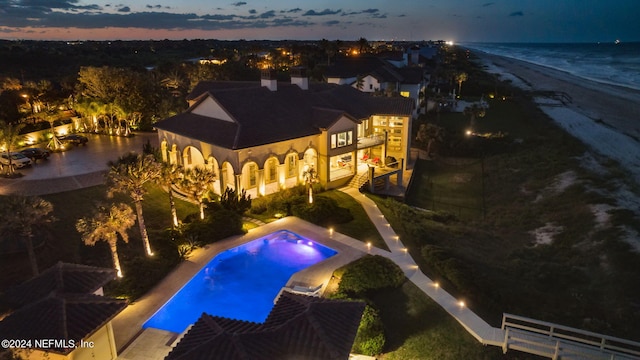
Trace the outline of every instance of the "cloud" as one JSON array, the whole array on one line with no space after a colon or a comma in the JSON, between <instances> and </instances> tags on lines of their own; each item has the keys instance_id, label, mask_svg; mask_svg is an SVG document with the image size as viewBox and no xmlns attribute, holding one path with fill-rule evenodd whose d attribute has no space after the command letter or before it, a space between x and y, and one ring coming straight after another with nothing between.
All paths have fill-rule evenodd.
<instances>
[{"instance_id":1,"label":"cloud","mask_svg":"<svg viewBox=\"0 0 640 360\"><path fill-rule=\"evenodd\" d=\"M236 2L232 4L233 6L237 7L245 5L247 5L247 2L241 1L240 2Z\"/></svg>"},{"instance_id":2,"label":"cloud","mask_svg":"<svg viewBox=\"0 0 640 360\"><path fill-rule=\"evenodd\" d=\"M131 12L131 11L130 7L126 6L122 7L116 10L119 12L122 12L126 13Z\"/></svg>"},{"instance_id":3,"label":"cloud","mask_svg":"<svg viewBox=\"0 0 640 360\"><path fill-rule=\"evenodd\" d=\"M257 10L254 9L250 9L249 12L251 14L257 14Z\"/></svg>"},{"instance_id":4,"label":"cloud","mask_svg":"<svg viewBox=\"0 0 640 360\"><path fill-rule=\"evenodd\" d=\"M146 8L151 9L161 9L162 7L162 5L158 4L154 5L146 5Z\"/></svg>"},{"instance_id":5,"label":"cloud","mask_svg":"<svg viewBox=\"0 0 640 360\"><path fill-rule=\"evenodd\" d=\"M510 13L509 16L512 17L520 16L524 16L524 13L521 11L517 11Z\"/></svg>"},{"instance_id":6,"label":"cloud","mask_svg":"<svg viewBox=\"0 0 640 360\"><path fill-rule=\"evenodd\" d=\"M491 6L495 4L494 2L490 2L482 4L482 7L486 7Z\"/></svg>"},{"instance_id":7,"label":"cloud","mask_svg":"<svg viewBox=\"0 0 640 360\"><path fill-rule=\"evenodd\" d=\"M327 21L323 23L324 25L328 26L332 26L340 24L340 21L336 20L330 20L332 21Z\"/></svg>"},{"instance_id":8,"label":"cloud","mask_svg":"<svg viewBox=\"0 0 640 360\"><path fill-rule=\"evenodd\" d=\"M54 9L59 10L101 10L101 7L97 5L81 5L83 6L76 5L80 0L22 0L21 2L7 1L7 5L12 6L17 6L28 9L29 8L38 8L44 11L50 11ZM13 4L17 3L17 5Z\"/></svg>"},{"instance_id":9,"label":"cloud","mask_svg":"<svg viewBox=\"0 0 640 360\"><path fill-rule=\"evenodd\" d=\"M342 16L356 15L363 14L375 14L379 12L379 9L372 8L370 9L362 10L362 11L344 12L343 11Z\"/></svg>"},{"instance_id":10,"label":"cloud","mask_svg":"<svg viewBox=\"0 0 640 360\"><path fill-rule=\"evenodd\" d=\"M290 13L297 13L302 11L302 9L300 8L296 8L288 10L285 12Z\"/></svg>"},{"instance_id":11,"label":"cloud","mask_svg":"<svg viewBox=\"0 0 640 360\"><path fill-rule=\"evenodd\" d=\"M325 10L318 12L317 12L314 10L309 10L302 15L304 16L319 16L334 15L342 12L342 9L335 10L325 9Z\"/></svg>"}]
</instances>

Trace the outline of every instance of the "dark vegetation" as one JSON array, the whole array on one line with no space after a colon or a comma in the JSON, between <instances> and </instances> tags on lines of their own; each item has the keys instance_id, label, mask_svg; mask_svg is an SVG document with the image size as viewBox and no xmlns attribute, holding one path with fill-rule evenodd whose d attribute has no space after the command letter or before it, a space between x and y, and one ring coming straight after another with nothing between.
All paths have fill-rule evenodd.
<instances>
[{"instance_id":1,"label":"dark vegetation","mask_svg":"<svg viewBox=\"0 0 640 360\"><path fill-rule=\"evenodd\" d=\"M407 202L425 210L417 210L391 200L377 199L379 206L424 272L439 282L456 297L464 298L469 307L495 326L500 325L501 315L506 312L635 340L640 339L640 288L634 285L640 278L640 256L625 240L630 229L637 231L638 217L633 211L622 209L608 210L609 220L603 224L595 218L592 206L599 204L616 205L616 200L610 192L618 186L630 184L617 163L602 161L603 172L597 175L579 161L588 148L559 128L534 105L529 95L482 72L459 55L457 63L470 74L463 86L464 98L479 99L482 94L489 104L485 117L477 119L476 136L466 137L465 130L469 125L469 116L459 113L431 113L420 120L440 127L443 133L435 142L435 151L432 159L417 164ZM532 232L548 224L560 229L549 243L536 243ZM565 187L557 186L568 173L573 180Z\"/></svg>"}]
</instances>

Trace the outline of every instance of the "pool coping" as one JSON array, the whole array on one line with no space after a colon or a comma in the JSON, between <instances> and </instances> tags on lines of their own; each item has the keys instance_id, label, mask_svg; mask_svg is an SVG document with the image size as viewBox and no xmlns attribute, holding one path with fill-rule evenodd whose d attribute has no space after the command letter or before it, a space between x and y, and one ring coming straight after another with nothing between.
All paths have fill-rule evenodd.
<instances>
[{"instance_id":1,"label":"pool coping","mask_svg":"<svg viewBox=\"0 0 640 360\"><path fill-rule=\"evenodd\" d=\"M182 262L157 285L146 294L131 304L112 320L113 331L116 345L119 354L129 346L143 330L142 325L198 272L212 259L221 252L260 238L280 230L287 230L336 250L338 254L293 274L286 285L304 283L315 286L322 280L324 290L334 270L368 253L388 256L389 252L371 247L361 241L310 223L295 217L287 217L253 229L244 235L234 236L206 246L193 252L189 259Z\"/></svg>"}]
</instances>

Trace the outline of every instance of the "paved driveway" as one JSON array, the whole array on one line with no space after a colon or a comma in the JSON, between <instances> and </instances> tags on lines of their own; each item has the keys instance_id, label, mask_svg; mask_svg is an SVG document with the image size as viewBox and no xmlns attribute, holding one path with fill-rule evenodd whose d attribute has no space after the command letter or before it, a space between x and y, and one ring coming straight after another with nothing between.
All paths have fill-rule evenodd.
<instances>
[{"instance_id":1,"label":"paved driveway","mask_svg":"<svg viewBox=\"0 0 640 360\"><path fill-rule=\"evenodd\" d=\"M111 136L84 134L90 139L86 146L72 146L70 150L64 152L52 153L48 160L39 160L31 167L18 170L25 176L15 179L8 179L0 178L0 194L5 195L15 193L25 195L40 195L68 191L100 184L104 182L104 174L108 169L107 162L117 159L122 155L132 151L142 154L143 144L149 140L154 147L158 147L157 133L136 133L134 137L127 138Z\"/></svg>"}]
</instances>

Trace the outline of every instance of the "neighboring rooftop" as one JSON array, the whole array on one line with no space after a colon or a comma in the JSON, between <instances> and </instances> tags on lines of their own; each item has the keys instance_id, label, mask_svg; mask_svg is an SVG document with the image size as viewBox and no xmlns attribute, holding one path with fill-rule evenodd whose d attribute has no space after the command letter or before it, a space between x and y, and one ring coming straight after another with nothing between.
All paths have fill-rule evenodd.
<instances>
[{"instance_id":1,"label":"neighboring rooftop","mask_svg":"<svg viewBox=\"0 0 640 360\"><path fill-rule=\"evenodd\" d=\"M3 297L7 304L15 309L44 298L54 293L77 293L90 294L95 292L109 282L117 278L114 269L100 268L84 265L59 262L37 276L21 284L7 290Z\"/></svg>"},{"instance_id":2,"label":"neighboring rooftop","mask_svg":"<svg viewBox=\"0 0 640 360\"><path fill-rule=\"evenodd\" d=\"M0 321L0 338L32 340L41 339L65 340L67 345L57 342L54 348L42 349L66 355L76 348L69 346L71 340L76 343L90 336L108 322L127 306L127 301L109 298L94 294L97 290L116 277L115 270L60 262L25 283L8 290L4 295L5 300L16 310Z\"/></svg>"},{"instance_id":3,"label":"neighboring rooftop","mask_svg":"<svg viewBox=\"0 0 640 360\"><path fill-rule=\"evenodd\" d=\"M315 360L348 359L350 351L358 329L365 304L361 302L327 299L294 294L283 292L265 322L261 324L212 316L203 314L165 359L172 360L256 359L294 359Z\"/></svg>"},{"instance_id":4,"label":"neighboring rooftop","mask_svg":"<svg viewBox=\"0 0 640 360\"><path fill-rule=\"evenodd\" d=\"M64 340L68 345L72 339L76 344L90 336L114 317L127 306L126 300L119 300L91 294L75 294L53 293L51 295L21 308L0 321L0 339L19 339L30 340L49 339ZM58 342L54 348L47 348L43 350L64 354L74 351L75 347L68 347Z\"/></svg>"}]
</instances>

